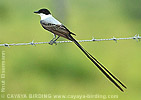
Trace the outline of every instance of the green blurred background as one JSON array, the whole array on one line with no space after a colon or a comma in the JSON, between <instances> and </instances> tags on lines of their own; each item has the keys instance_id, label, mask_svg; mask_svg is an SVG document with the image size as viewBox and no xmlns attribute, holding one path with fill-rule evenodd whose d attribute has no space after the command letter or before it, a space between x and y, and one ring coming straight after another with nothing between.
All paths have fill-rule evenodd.
<instances>
[{"instance_id":1,"label":"green blurred background","mask_svg":"<svg viewBox=\"0 0 141 100\"><path fill-rule=\"evenodd\" d=\"M94 42L90 42L80 43L101 62L123 82L127 85L128 88L125 93L121 93L110 81L105 78L102 74L84 55L73 43L64 43L52 46L47 44L43 45L31 46L17 46L8 48L4 47L0 47L0 50L6 52L6 93L18 93L23 94L36 93L59 94L89 94L118 95L118 99L123 100L141 100L141 82L140 78L141 76L140 72L141 68L141 43L134 40L122 40L117 43L113 41ZM112 38L113 36L118 37L131 37L137 34L141 34L141 0L74 0L0 0L0 43L13 43L30 42L33 40L37 42L42 41L49 41L53 38L52 34L44 30L39 23L40 17L34 14L33 12L38 10L41 8L48 8L52 12L54 16L67 26L71 31L77 34L75 38L79 40L84 39L92 39L92 37L99 38ZM66 40L61 38L58 40Z\"/></svg>"}]
</instances>

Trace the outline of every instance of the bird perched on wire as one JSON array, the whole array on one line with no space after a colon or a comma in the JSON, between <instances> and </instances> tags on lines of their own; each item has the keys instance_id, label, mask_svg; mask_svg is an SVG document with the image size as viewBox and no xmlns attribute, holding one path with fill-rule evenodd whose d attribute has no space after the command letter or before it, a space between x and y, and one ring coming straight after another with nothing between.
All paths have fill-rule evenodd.
<instances>
[{"instance_id":1,"label":"bird perched on wire","mask_svg":"<svg viewBox=\"0 0 141 100\"><path fill-rule=\"evenodd\" d=\"M95 64L100 71L111 81L114 85L122 91L125 91L122 88L122 87L127 88L121 81L117 78L103 65L93 56L82 47L72 36L72 35L76 35L70 31L68 31L70 30L66 27L60 22L52 16L50 11L47 9L41 9L38 11L33 12L41 16L41 18L40 22L42 26L45 30L47 30L52 33L53 33L54 37L49 43L51 45L55 43L56 43L56 41L59 37L63 37L69 40L74 42L81 50L89 59L90 60L91 60L93 64ZM55 36L57 35L58 37Z\"/></svg>"}]
</instances>

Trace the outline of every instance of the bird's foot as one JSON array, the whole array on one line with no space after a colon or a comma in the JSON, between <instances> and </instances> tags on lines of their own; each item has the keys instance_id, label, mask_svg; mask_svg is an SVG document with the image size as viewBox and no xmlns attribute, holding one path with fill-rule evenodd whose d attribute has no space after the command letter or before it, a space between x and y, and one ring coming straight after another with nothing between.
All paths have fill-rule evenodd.
<instances>
[{"instance_id":1,"label":"bird's foot","mask_svg":"<svg viewBox=\"0 0 141 100\"><path fill-rule=\"evenodd\" d=\"M56 45L57 45L56 41L51 40L49 43L51 45L55 44Z\"/></svg>"}]
</instances>

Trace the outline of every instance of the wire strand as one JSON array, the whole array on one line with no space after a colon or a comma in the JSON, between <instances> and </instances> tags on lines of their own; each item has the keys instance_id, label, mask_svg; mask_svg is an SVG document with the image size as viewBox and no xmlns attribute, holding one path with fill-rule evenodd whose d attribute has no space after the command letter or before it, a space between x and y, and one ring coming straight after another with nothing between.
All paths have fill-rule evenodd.
<instances>
[{"instance_id":1,"label":"wire strand","mask_svg":"<svg viewBox=\"0 0 141 100\"><path fill-rule=\"evenodd\" d=\"M138 33L138 35L136 34L135 36L126 38L115 38L115 37L107 39L97 39L93 38L90 40L76 40L79 42L89 42L102 41L115 41L117 43L118 40L133 40L140 41L141 37L140 37ZM49 44L49 42L37 42L31 41L33 42L25 43L11 43L7 44L9 43L0 44L0 47L4 47L17 46L22 46L31 45L35 46L41 44ZM59 43L70 43L73 41L56 41L57 45Z\"/></svg>"}]
</instances>

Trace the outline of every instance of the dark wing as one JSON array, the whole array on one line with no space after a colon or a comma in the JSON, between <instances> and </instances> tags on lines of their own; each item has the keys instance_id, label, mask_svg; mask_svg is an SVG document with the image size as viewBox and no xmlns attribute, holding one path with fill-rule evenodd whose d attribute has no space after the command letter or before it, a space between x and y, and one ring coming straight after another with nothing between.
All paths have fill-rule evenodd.
<instances>
[{"instance_id":1,"label":"dark wing","mask_svg":"<svg viewBox=\"0 0 141 100\"><path fill-rule=\"evenodd\" d=\"M43 28L53 33L54 34L65 38L71 40L69 37L69 33L70 34L76 35L74 34L67 29L64 25L58 25L49 23L45 23L42 21L41 20L41 24Z\"/></svg>"}]
</instances>

